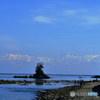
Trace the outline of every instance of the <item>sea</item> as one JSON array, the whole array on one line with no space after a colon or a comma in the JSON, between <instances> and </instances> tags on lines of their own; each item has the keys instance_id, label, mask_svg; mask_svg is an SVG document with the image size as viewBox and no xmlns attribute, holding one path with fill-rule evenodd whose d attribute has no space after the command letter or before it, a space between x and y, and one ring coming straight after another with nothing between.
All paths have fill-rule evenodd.
<instances>
[{"instance_id":1,"label":"sea","mask_svg":"<svg viewBox=\"0 0 100 100\"><path fill-rule=\"evenodd\" d=\"M76 80L76 81L83 80L85 81L94 80L94 78L90 78L94 75L75 75L59 74L48 74L49 77L50 75L50 79L42 79L50 82L47 83L39 84L34 83L28 84L23 85L25 84L0 84L0 100L36 100L37 96L37 94L38 96L40 92L38 91L42 91L46 89L52 89L61 88L67 86L75 85L74 83L73 85L73 81L72 83L70 82L64 82L68 80L68 81L72 81ZM20 74L4 73L0 73L0 80L14 80L16 81L21 80L32 81L36 81L36 79L32 78L14 78L14 76L25 76L25 75L29 76L31 74ZM79 84L76 84L76 86L77 85ZM55 81L57 82L54 82Z\"/></svg>"}]
</instances>

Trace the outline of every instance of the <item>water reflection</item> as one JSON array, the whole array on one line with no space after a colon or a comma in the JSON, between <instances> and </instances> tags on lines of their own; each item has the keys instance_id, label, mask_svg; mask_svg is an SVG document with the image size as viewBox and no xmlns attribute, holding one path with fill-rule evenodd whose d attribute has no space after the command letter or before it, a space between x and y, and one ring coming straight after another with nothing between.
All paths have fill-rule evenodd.
<instances>
[{"instance_id":1,"label":"water reflection","mask_svg":"<svg viewBox=\"0 0 100 100\"><path fill-rule=\"evenodd\" d=\"M42 79L36 79L35 82L36 85L43 85L44 84L44 80Z\"/></svg>"}]
</instances>

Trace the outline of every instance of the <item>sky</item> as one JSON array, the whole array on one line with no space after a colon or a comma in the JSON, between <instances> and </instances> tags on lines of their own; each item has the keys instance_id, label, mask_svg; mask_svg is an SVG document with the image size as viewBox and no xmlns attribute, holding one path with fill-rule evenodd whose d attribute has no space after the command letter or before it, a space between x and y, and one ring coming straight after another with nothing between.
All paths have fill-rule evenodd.
<instances>
[{"instance_id":1,"label":"sky","mask_svg":"<svg viewBox=\"0 0 100 100\"><path fill-rule=\"evenodd\" d=\"M78 55L93 54L100 54L100 46L99 48L100 40L99 42L100 32L99 28L100 24L100 9L99 5L100 1L99 0L93 1L95 0L91 0L91 2L86 0L82 1L78 0L8 0L1 0L0 3L0 47L1 55L4 54L14 53L21 54L26 54L38 56L50 56L54 55L70 53Z\"/></svg>"},{"instance_id":2,"label":"sky","mask_svg":"<svg viewBox=\"0 0 100 100\"><path fill-rule=\"evenodd\" d=\"M53 56L65 54L69 53L74 54L79 56L82 55L100 54L100 48L99 43L100 45L100 38L99 40L100 34L100 0L48 0L0 0L0 55L8 54L12 53L13 54L26 54L34 56Z\"/></svg>"}]
</instances>

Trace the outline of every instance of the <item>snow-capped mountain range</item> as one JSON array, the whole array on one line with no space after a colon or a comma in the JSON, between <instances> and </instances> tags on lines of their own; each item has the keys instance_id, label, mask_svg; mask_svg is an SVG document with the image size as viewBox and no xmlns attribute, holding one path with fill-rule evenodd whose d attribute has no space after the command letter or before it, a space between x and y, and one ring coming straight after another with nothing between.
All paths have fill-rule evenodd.
<instances>
[{"instance_id":1,"label":"snow-capped mountain range","mask_svg":"<svg viewBox=\"0 0 100 100\"><path fill-rule=\"evenodd\" d=\"M40 61L41 62L48 63L52 62L50 63L54 62L61 63L67 63L65 64L70 63L71 64L72 63L76 63L91 62L98 62L99 64L100 60L100 55L89 55L81 56L77 56L70 54L68 54L64 56L50 57L34 57L27 55L13 54L5 54L7 55L0 56L0 61L5 61L3 60L8 61L18 61L33 62L39 62Z\"/></svg>"},{"instance_id":2,"label":"snow-capped mountain range","mask_svg":"<svg viewBox=\"0 0 100 100\"><path fill-rule=\"evenodd\" d=\"M49 57L36 57L27 55L13 54L5 54L7 55L0 56L0 62L1 70L3 69L3 71L6 70L2 68L12 68L11 69L15 68L17 71L17 68L22 69L24 68L25 70L25 68L28 69L30 68L31 69L36 66L36 63L41 62L45 64L43 65L47 67L46 68L45 70L49 70L50 71L46 71L48 72L52 72L50 70L52 70L54 69L55 71L53 72L57 72L56 71L55 68L56 69L60 70L58 72L62 71L60 72L64 73L63 72L65 73L70 72L73 70L73 72L76 68L77 71L75 73L84 71L85 72L89 72L89 70L96 69L98 70L100 63L100 55L91 55L77 56L70 54L65 55L65 56ZM66 69L66 71L63 70ZM17 67L14 67L15 66ZM86 69L88 70L85 70Z\"/></svg>"}]
</instances>

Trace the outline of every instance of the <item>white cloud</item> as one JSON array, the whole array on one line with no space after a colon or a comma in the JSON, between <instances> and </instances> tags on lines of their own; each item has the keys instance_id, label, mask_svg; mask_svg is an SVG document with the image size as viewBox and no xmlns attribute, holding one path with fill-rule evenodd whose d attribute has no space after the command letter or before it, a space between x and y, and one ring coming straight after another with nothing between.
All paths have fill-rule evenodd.
<instances>
[{"instance_id":1,"label":"white cloud","mask_svg":"<svg viewBox=\"0 0 100 100\"><path fill-rule=\"evenodd\" d=\"M75 10L70 10L66 9L68 10L64 10L63 13L65 15L74 15L78 12Z\"/></svg>"},{"instance_id":2,"label":"white cloud","mask_svg":"<svg viewBox=\"0 0 100 100\"><path fill-rule=\"evenodd\" d=\"M90 10L83 9L79 10L73 10L75 9L69 10L71 9L66 9L62 11L63 15L65 16L70 16L72 17L70 18L68 17L68 18L67 19L68 22L68 19L69 18L70 21L70 19L74 21L72 22L77 21L77 23L81 23L78 25L90 25L88 26L93 25L99 25L100 23L100 15L98 11L96 9L95 12ZM73 16L73 19L72 18Z\"/></svg>"},{"instance_id":3,"label":"white cloud","mask_svg":"<svg viewBox=\"0 0 100 100\"><path fill-rule=\"evenodd\" d=\"M81 18L85 19L84 20L83 24L82 22L81 24L84 25L96 25L100 24L100 17L98 16L85 16Z\"/></svg>"},{"instance_id":4,"label":"white cloud","mask_svg":"<svg viewBox=\"0 0 100 100\"><path fill-rule=\"evenodd\" d=\"M35 18L34 16L34 21L38 22L47 23L53 23L53 22L52 18L47 17L43 16L36 16Z\"/></svg>"},{"instance_id":5,"label":"white cloud","mask_svg":"<svg viewBox=\"0 0 100 100\"><path fill-rule=\"evenodd\" d=\"M52 14L52 18L48 16L42 16L40 12L37 14L40 14L40 16L35 16L33 19L33 21L43 23L47 23L51 24L55 22L58 23L62 23L60 22L65 23L67 24L72 22L73 23L80 25L87 25L85 24L91 25L95 25L100 23L99 17L95 17L93 16L94 12L92 12L86 9L79 9L81 10L77 9L65 9L58 11L60 10L56 10L56 12L54 8L54 11L49 11L47 12L47 14L45 10L45 15L49 14L48 13L49 12L51 17ZM92 14L92 17L89 15ZM54 14L55 11L56 14Z\"/></svg>"}]
</instances>

